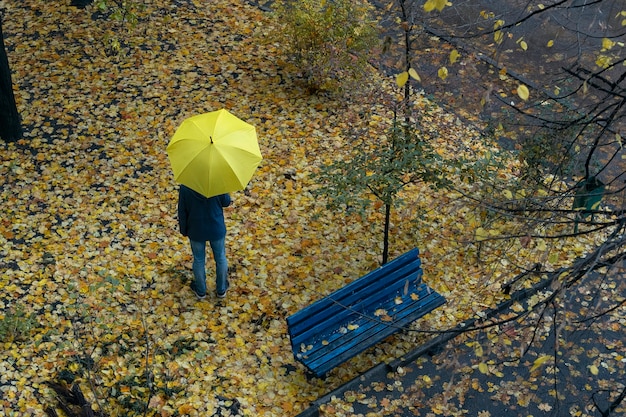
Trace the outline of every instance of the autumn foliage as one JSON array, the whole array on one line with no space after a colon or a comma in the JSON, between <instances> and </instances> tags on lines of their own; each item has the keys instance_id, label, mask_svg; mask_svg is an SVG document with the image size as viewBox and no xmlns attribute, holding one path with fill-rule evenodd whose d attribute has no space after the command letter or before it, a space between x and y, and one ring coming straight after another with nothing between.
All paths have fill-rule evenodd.
<instances>
[{"instance_id":1,"label":"autumn foliage","mask_svg":"<svg viewBox=\"0 0 626 417\"><path fill-rule=\"evenodd\" d=\"M307 0L298 2L286 1L278 1L274 3L276 29L269 40L283 49L288 70L300 75L306 86L313 91L319 90L348 92L359 88L371 72L370 61L374 49L379 42L379 34L374 20L370 13L370 6L365 2L347 0L327 1L318 1Z\"/></svg>"},{"instance_id":2,"label":"autumn foliage","mask_svg":"<svg viewBox=\"0 0 626 417\"><path fill-rule=\"evenodd\" d=\"M551 271L568 265L595 247L606 234L567 237L568 225L554 224L552 231L566 234L555 242L525 232L524 219L506 218L472 204L496 196L512 203L521 200L522 191L515 188L521 162L501 153L497 143L420 93L413 102L431 149L439 156L460 155L467 161L494 162L483 168L497 184L470 180L462 167L451 165L440 168L455 187L444 192L413 181L397 193L400 203L391 218L391 257L419 246L424 262L424 280L450 301L426 317L413 330L389 339L333 371L325 380L310 377L293 358L284 318L381 264L380 205L348 217L343 210L327 210L326 201L314 195L321 185L314 180L321 167L355 152L347 133L362 127L361 146L373 150L382 128L393 126L387 107L323 94L312 95L284 65L283 45L259 41L276 33L275 20L251 2L213 1L149 1L134 11L137 23L120 31L119 23L93 5L79 10L62 2L26 1L1 3L7 17L3 24L18 108L25 128L22 141L0 144L0 270L0 330L13 323L0 345L0 414L41 416L58 402L48 380L78 385L94 409L112 416L207 416L218 415L275 416L296 415L317 398L379 362L397 358L429 338L431 331L446 330L508 298L503 286L511 276L533 268L539 259ZM175 215L177 190L164 150L176 127L188 116L224 107L256 127L264 160L246 191L233 194L234 206L226 211L228 256L232 267L230 293L224 302L212 297L200 303L189 289L191 258L188 242L178 233ZM395 76L371 70L367 80L392 97L399 94ZM565 181L553 176L544 183L552 189L568 187ZM541 278L533 276L519 285L528 287ZM624 356L607 360L618 368ZM496 370L476 363L479 372ZM322 72L322 84L335 75ZM122 41L112 54L115 39Z\"/></svg>"}]
</instances>

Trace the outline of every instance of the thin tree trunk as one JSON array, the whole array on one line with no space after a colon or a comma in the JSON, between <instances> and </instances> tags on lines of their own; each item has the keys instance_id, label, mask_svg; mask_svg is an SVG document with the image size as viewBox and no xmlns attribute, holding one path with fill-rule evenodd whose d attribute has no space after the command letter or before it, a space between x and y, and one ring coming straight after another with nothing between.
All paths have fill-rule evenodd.
<instances>
[{"instance_id":1,"label":"thin tree trunk","mask_svg":"<svg viewBox=\"0 0 626 417\"><path fill-rule=\"evenodd\" d=\"M16 141L22 137L22 129L13 91L10 68L6 51L4 44L4 39L2 29L2 16L0 15L0 107L0 138L8 142Z\"/></svg>"},{"instance_id":2,"label":"thin tree trunk","mask_svg":"<svg viewBox=\"0 0 626 417\"><path fill-rule=\"evenodd\" d=\"M383 258L382 263L383 265L388 262L389 242L390 217L391 208L391 204L385 204L385 218L384 235L384 239Z\"/></svg>"}]
</instances>

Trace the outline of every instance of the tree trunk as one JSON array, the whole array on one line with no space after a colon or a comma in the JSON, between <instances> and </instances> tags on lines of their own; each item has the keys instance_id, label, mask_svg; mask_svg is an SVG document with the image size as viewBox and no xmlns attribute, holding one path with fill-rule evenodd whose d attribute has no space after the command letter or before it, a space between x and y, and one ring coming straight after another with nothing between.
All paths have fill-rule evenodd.
<instances>
[{"instance_id":1,"label":"tree trunk","mask_svg":"<svg viewBox=\"0 0 626 417\"><path fill-rule=\"evenodd\" d=\"M8 142L16 141L22 137L22 129L13 91L12 86L11 74L8 59L6 52L2 30L2 17L0 14L0 39L1 43L0 48L0 138Z\"/></svg>"},{"instance_id":2,"label":"tree trunk","mask_svg":"<svg viewBox=\"0 0 626 417\"><path fill-rule=\"evenodd\" d=\"M384 238L384 242L383 255L382 264L384 265L388 262L389 240L390 219L391 205L389 204L385 204L385 215Z\"/></svg>"}]
</instances>

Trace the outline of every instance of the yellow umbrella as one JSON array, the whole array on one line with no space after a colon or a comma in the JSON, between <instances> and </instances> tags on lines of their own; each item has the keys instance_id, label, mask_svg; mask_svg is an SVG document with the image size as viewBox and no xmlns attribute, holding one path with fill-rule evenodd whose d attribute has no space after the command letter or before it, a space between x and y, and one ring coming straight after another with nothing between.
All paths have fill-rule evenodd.
<instances>
[{"instance_id":1,"label":"yellow umbrella","mask_svg":"<svg viewBox=\"0 0 626 417\"><path fill-rule=\"evenodd\" d=\"M254 126L243 121L224 109L190 117L183 121L171 139L167 151L176 181L208 197L244 189L247 185L262 159Z\"/></svg>"}]
</instances>

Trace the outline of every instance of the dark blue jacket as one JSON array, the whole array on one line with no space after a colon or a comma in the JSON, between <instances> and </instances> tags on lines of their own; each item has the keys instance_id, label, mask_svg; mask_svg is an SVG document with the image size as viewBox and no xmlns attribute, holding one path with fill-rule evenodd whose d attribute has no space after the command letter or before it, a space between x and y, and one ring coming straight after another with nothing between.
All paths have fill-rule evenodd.
<instances>
[{"instance_id":1,"label":"dark blue jacket","mask_svg":"<svg viewBox=\"0 0 626 417\"><path fill-rule=\"evenodd\" d=\"M224 238L226 234L226 229L224 220L223 209L231 204L231 199L229 193L207 198L193 190L181 184L179 191L178 212L178 219L181 233L186 236L195 241L207 241L218 240Z\"/></svg>"}]
</instances>

